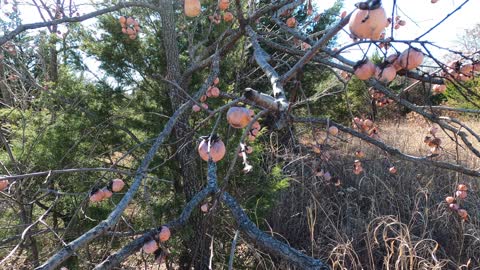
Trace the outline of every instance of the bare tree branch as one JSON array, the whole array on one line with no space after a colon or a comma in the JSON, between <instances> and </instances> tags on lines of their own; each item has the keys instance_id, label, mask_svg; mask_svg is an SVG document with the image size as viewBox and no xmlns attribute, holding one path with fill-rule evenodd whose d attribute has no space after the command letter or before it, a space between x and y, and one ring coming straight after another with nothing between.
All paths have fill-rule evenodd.
<instances>
[{"instance_id":1,"label":"bare tree branch","mask_svg":"<svg viewBox=\"0 0 480 270\"><path fill-rule=\"evenodd\" d=\"M34 177L46 175L62 174L66 173L85 172L95 172L102 171L118 173L128 175L132 175L133 173L129 171L122 170L111 168L79 168L75 169L70 169L54 170L38 172L31 173L19 175L5 176L0 177L0 180L14 180L26 178L30 177Z\"/></svg>"},{"instance_id":2,"label":"bare tree branch","mask_svg":"<svg viewBox=\"0 0 480 270\"><path fill-rule=\"evenodd\" d=\"M288 72L283 75L281 79L282 83L289 81L297 72L300 69L314 57L318 50L325 46L331 40L349 21L351 14L350 14L344 18L339 22L335 25L330 28L325 35L316 42L305 54Z\"/></svg>"},{"instance_id":3,"label":"bare tree branch","mask_svg":"<svg viewBox=\"0 0 480 270\"><path fill-rule=\"evenodd\" d=\"M270 57L261 47L258 41L257 35L253 29L249 26L246 26L246 31L251 40L252 45L254 49L254 56L257 63L267 76L270 80L272 87L273 92L273 96L279 104L279 111L283 111L288 108L288 104L280 77L273 67L268 63Z\"/></svg>"},{"instance_id":4,"label":"bare tree branch","mask_svg":"<svg viewBox=\"0 0 480 270\"><path fill-rule=\"evenodd\" d=\"M160 7L144 2L123 2L104 9L97 10L93 12L81 16L75 17L66 17L59 19L55 20L36 23L26 24L20 25L16 28L10 32L6 33L4 36L0 37L0 46L4 44L13 38L17 35L23 32L28 30L40 28L66 23L80 22L89 19L108 13L119 10L124 8L133 7L143 7L158 11Z\"/></svg>"},{"instance_id":5,"label":"bare tree branch","mask_svg":"<svg viewBox=\"0 0 480 270\"><path fill-rule=\"evenodd\" d=\"M86 244L87 244L113 227L117 222L123 212L135 195L144 177L149 165L156 153L159 147L169 136L178 118L191 107L191 102L187 102L182 105L172 116L166 124L164 129L159 135L143 160L135 174L134 181L129 189L117 206L110 214L107 219L101 222L78 238L73 241L56 253L40 266L35 269L54 269L73 254L77 250Z\"/></svg>"},{"instance_id":6,"label":"bare tree branch","mask_svg":"<svg viewBox=\"0 0 480 270\"><path fill-rule=\"evenodd\" d=\"M279 256L283 259L298 266L301 269L314 269L318 270L327 269L331 269L321 261L308 256L289 246L271 237L267 234L257 228L253 222L251 221L243 210L232 196L226 192L223 192L222 196L222 200L230 209L241 231L256 244L263 249L274 255Z\"/></svg>"},{"instance_id":7,"label":"bare tree branch","mask_svg":"<svg viewBox=\"0 0 480 270\"><path fill-rule=\"evenodd\" d=\"M147 241L156 234L159 233L159 228L150 231L126 245L121 249L108 257L94 268L96 270L104 270L111 269L117 266L129 256L133 254L139 250L143 245ZM175 220L165 224L164 226L166 226L174 233L182 228L187 222L192 212L196 209L198 209L198 205L214 190L210 187L206 187L199 192L193 197L191 201L186 204L180 216Z\"/></svg>"}]
</instances>

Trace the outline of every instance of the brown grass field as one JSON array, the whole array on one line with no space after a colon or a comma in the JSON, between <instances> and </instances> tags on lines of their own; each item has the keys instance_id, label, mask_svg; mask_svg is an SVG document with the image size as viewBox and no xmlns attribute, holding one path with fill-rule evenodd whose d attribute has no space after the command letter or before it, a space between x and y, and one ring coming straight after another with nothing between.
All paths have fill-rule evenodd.
<instances>
[{"instance_id":1,"label":"brown grass field","mask_svg":"<svg viewBox=\"0 0 480 270\"><path fill-rule=\"evenodd\" d=\"M480 269L480 237L478 179L430 166L399 160L370 145L340 133L337 138L330 138L328 144L334 149L315 153L315 144L309 128L305 128L305 134L302 138L304 157L290 163L293 183L284 194L269 220L272 230L281 235L293 246L302 248L307 254L327 260L334 269ZM428 133L429 126L420 121L401 121L378 124L380 139L406 153L423 157L429 154L429 149L422 141ZM458 162L471 168L480 168L480 160L465 150L461 144L457 147L444 133L439 133L443 143L442 153L436 159ZM458 203L469 212L468 220L464 221L453 211L448 208L445 197L454 195L458 183L465 183L469 188L468 197ZM362 160L364 172L359 175L353 174L354 152L360 148L366 155ZM314 173L320 169L330 172L334 179L328 182ZM479 133L480 127L478 121L469 121L469 126ZM318 132L317 143L325 140L325 132ZM399 170L395 175L389 173L388 168L393 165ZM276 269L291 269L287 266L276 265Z\"/></svg>"}]
</instances>

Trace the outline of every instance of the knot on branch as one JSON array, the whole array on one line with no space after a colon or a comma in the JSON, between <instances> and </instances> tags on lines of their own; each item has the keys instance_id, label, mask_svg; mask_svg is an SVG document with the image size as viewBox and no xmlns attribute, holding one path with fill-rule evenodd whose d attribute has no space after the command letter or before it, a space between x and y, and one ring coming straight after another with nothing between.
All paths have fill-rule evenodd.
<instances>
[{"instance_id":1,"label":"knot on branch","mask_svg":"<svg viewBox=\"0 0 480 270\"><path fill-rule=\"evenodd\" d=\"M259 106L269 110L270 114L272 117L273 123L272 127L276 130L282 129L286 126L288 113L287 112L288 107L288 103L282 98L277 99L269 95L260 92L254 89L250 88L245 88L244 97Z\"/></svg>"},{"instance_id":2,"label":"knot on branch","mask_svg":"<svg viewBox=\"0 0 480 270\"><path fill-rule=\"evenodd\" d=\"M272 112L278 112L280 109L279 104L277 104L276 100L272 96L262 93L258 92L258 91L251 88L245 88L245 90L244 94L245 98L253 102L257 105L266 109Z\"/></svg>"}]
</instances>

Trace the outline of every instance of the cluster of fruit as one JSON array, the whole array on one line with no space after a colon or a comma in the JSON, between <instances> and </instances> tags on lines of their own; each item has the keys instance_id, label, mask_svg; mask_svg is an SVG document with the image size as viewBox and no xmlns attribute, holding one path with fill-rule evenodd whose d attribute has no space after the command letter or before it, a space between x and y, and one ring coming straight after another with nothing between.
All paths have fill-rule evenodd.
<instances>
[{"instance_id":1,"label":"cluster of fruit","mask_svg":"<svg viewBox=\"0 0 480 270\"><path fill-rule=\"evenodd\" d=\"M446 71L442 71L440 75L452 79L463 81L468 81L472 79L472 78L480 72L480 62L467 63L463 63L459 60L454 60L456 61L452 61L447 64Z\"/></svg>"},{"instance_id":2,"label":"cluster of fruit","mask_svg":"<svg viewBox=\"0 0 480 270\"><path fill-rule=\"evenodd\" d=\"M150 254L154 253L155 257L155 261L159 264L163 263L166 257L166 252L162 249L164 248L160 248L160 243L163 243L169 240L171 233L170 229L166 226L162 226L159 233L157 234L148 241L144 243L143 248L142 248L145 253Z\"/></svg>"},{"instance_id":3,"label":"cluster of fruit","mask_svg":"<svg viewBox=\"0 0 480 270\"><path fill-rule=\"evenodd\" d=\"M122 28L122 33L128 35L130 39L134 40L137 36L141 29L140 28L139 22L132 17L128 17L122 16L119 19L120 24Z\"/></svg>"},{"instance_id":4,"label":"cluster of fruit","mask_svg":"<svg viewBox=\"0 0 480 270\"><path fill-rule=\"evenodd\" d=\"M400 19L400 16L396 16L395 19L394 29L399 29L401 26L405 26L406 25L406 21ZM391 23L391 18L388 18L389 24Z\"/></svg>"},{"instance_id":5,"label":"cluster of fruit","mask_svg":"<svg viewBox=\"0 0 480 270\"><path fill-rule=\"evenodd\" d=\"M374 125L373 121L369 119L365 119L357 117L354 117L353 121L352 119L352 124L354 129L358 129L360 132L364 133L373 138L379 137L378 136L378 128L374 126Z\"/></svg>"},{"instance_id":6,"label":"cluster of fruit","mask_svg":"<svg viewBox=\"0 0 480 270\"><path fill-rule=\"evenodd\" d=\"M302 40L295 38L293 38L293 43L295 47L299 47L302 50L307 50L311 48L311 45L307 43L302 41Z\"/></svg>"},{"instance_id":7,"label":"cluster of fruit","mask_svg":"<svg viewBox=\"0 0 480 270\"><path fill-rule=\"evenodd\" d=\"M124 181L121 179L115 179L111 181L110 181L108 185L106 187L100 188L95 188L91 191L90 196L90 201L93 202L99 202L105 199L106 199L110 198L113 194L113 192L118 192L122 190L125 185Z\"/></svg>"},{"instance_id":8,"label":"cluster of fruit","mask_svg":"<svg viewBox=\"0 0 480 270\"><path fill-rule=\"evenodd\" d=\"M460 217L465 220L469 219L468 218L468 213L465 209L461 209L457 201L457 199L463 200L466 199L467 195L468 187L464 184L459 184L455 193L455 196L449 196L445 199L450 209L457 212Z\"/></svg>"},{"instance_id":9,"label":"cluster of fruit","mask_svg":"<svg viewBox=\"0 0 480 270\"><path fill-rule=\"evenodd\" d=\"M11 14L10 12L6 11L7 9L6 10L6 5L10 4L8 0L4 0L3 3L5 6L3 7L4 13L5 16L9 17ZM12 1L12 13L16 13L18 11L17 4L18 6L18 2L16 1ZM1 2L0 0L0 4L1 6Z\"/></svg>"},{"instance_id":10,"label":"cluster of fruit","mask_svg":"<svg viewBox=\"0 0 480 270\"><path fill-rule=\"evenodd\" d=\"M358 159L354 161L354 166L353 173L357 175L359 175L362 171L363 173L363 169L361 161L359 159L361 159L365 157L365 153L361 150L356 150L355 153L355 157L359 158ZM390 166L388 170L390 174L396 174L397 172L397 168L394 166Z\"/></svg>"},{"instance_id":11,"label":"cluster of fruit","mask_svg":"<svg viewBox=\"0 0 480 270\"><path fill-rule=\"evenodd\" d=\"M440 146L442 142L441 139L436 136L436 134L439 130L440 129L436 126L432 126L429 131L429 135L430 134L433 136L429 136L427 135L424 139L424 143L430 147L430 150L432 155L436 155L440 154Z\"/></svg>"},{"instance_id":12,"label":"cluster of fruit","mask_svg":"<svg viewBox=\"0 0 480 270\"><path fill-rule=\"evenodd\" d=\"M383 107L390 104L394 102L392 99L385 97L385 95L381 92L373 88L371 88L368 90L372 99L378 107Z\"/></svg>"},{"instance_id":13,"label":"cluster of fruit","mask_svg":"<svg viewBox=\"0 0 480 270\"><path fill-rule=\"evenodd\" d=\"M7 52L7 53L13 56L15 56L17 53L15 46L12 42L8 42L6 43L1 47ZM3 53L1 56L3 60Z\"/></svg>"},{"instance_id":14,"label":"cluster of fruit","mask_svg":"<svg viewBox=\"0 0 480 270\"><path fill-rule=\"evenodd\" d=\"M396 76L397 72L403 69L410 70L415 69L423 63L424 58L424 54L418 48L410 47L404 51L400 54L394 54L387 57L384 62L379 66L377 66L368 59L358 61L354 67L354 74L361 80L367 80L373 77L384 83L391 82Z\"/></svg>"},{"instance_id":15,"label":"cluster of fruit","mask_svg":"<svg viewBox=\"0 0 480 270\"><path fill-rule=\"evenodd\" d=\"M219 10L223 12L223 20L226 22L230 22L232 21L234 17L232 13L228 11L226 11L229 7L229 0L219 0L218 5ZM214 15L209 16L209 20L213 23L218 24L221 22L221 17L219 14L215 13Z\"/></svg>"},{"instance_id":16,"label":"cluster of fruit","mask_svg":"<svg viewBox=\"0 0 480 270\"><path fill-rule=\"evenodd\" d=\"M198 148L198 152L200 156L204 161L208 161L209 157L208 152L208 144L210 140L210 155L213 161L217 162L223 158L226 152L225 146L222 140L215 134L211 136L202 136L201 141ZM227 122L234 128L242 129L246 127L250 122L254 116L254 111L243 107L231 107L227 113ZM261 128L261 124L257 121L252 124L248 134L248 139L251 141L255 140ZM250 153L254 150L249 146L244 147L246 153Z\"/></svg>"},{"instance_id":17,"label":"cluster of fruit","mask_svg":"<svg viewBox=\"0 0 480 270\"><path fill-rule=\"evenodd\" d=\"M315 172L315 176L324 178L324 180L328 182L329 181L331 181L333 177L332 176L330 172L326 171L325 171L322 169L317 169L316 174Z\"/></svg>"},{"instance_id":18,"label":"cluster of fruit","mask_svg":"<svg viewBox=\"0 0 480 270\"><path fill-rule=\"evenodd\" d=\"M219 83L219 78L217 77L214 81L212 86L210 86L207 90L206 94L201 96L200 99L201 105L205 110L208 109L208 104L205 103L207 99L207 98L211 97L215 98L219 96L220 95L220 91L218 87L217 87ZM201 110L200 106L199 106L195 104L195 105L192 106L192 110L195 112L199 112Z\"/></svg>"},{"instance_id":19,"label":"cluster of fruit","mask_svg":"<svg viewBox=\"0 0 480 270\"><path fill-rule=\"evenodd\" d=\"M201 12L201 4L199 0L185 0L184 3L184 12L187 17L194 17L198 16ZM226 22L231 22L234 18L233 14L231 12L227 11L225 11L229 8L230 2L229 4L229 0L219 0L218 3L218 7L221 12L223 12L223 20ZM221 23L221 18L222 18L219 14L215 13L215 14L208 17L211 22L217 24Z\"/></svg>"},{"instance_id":20,"label":"cluster of fruit","mask_svg":"<svg viewBox=\"0 0 480 270\"><path fill-rule=\"evenodd\" d=\"M253 110L242 107L231 107L227 113L227 122L234 128L242 129L246 127L251 121L255 114ZM252 124L252 125L248 133L248 137L249 141L254 141L258 135L261 129L261 124L257 121Z\"/></svg>"}]
</instances>

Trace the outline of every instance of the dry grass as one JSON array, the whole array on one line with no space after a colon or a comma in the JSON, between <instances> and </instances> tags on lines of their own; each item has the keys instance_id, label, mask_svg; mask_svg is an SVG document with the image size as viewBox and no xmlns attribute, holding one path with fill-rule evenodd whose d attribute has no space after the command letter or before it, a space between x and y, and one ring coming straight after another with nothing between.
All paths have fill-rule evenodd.
<instances>
[{"instance_id":1,"label":"dry grass","mask_svg":"<svg viewBox=\"0 0 480 270\"><path fill-rule=\"evenodd\" d=\"M376 148L343 134L336 138L329 139L328 143L333 149L324 147L321 154L314 152L315 139L308 135L311 127L305 127L305 134L300 135L302 143L295 154L291 153L293 161L283 168L292 178L290 189L282 195L268 222L274 231L282 235L291 245L304 251L308 254L326 260L336 269L480 269L480 237L478 179L430 166L397 160ZM379 123L381 139L407 153L422 156L428 155L429 148L422 142L429 128L413 122ZM479 168L480 160L449 140L445 134L441 134L444 149L438 159L458 162L472 168ZM463 221L456 213L448 208L443 198L453 194L458 183L466 183L469 187L469 196L459 204L470 213L468 221ZM361 160L365 171L359 175L353 175L354 152L361 148L367 155ZM340 180L339 186L314 174L321 168ZM387 171L392 164L398 168L398 174L392 175ZM325 133L317 132L317 141L322 142L325 138ZM469 125L479 133L480 127L478 123L473 122ZM278 265L277 269L293 269L286 265ZM303 159L298 159L298 154L303 155Z\"/></svg>"}]
</instances>

